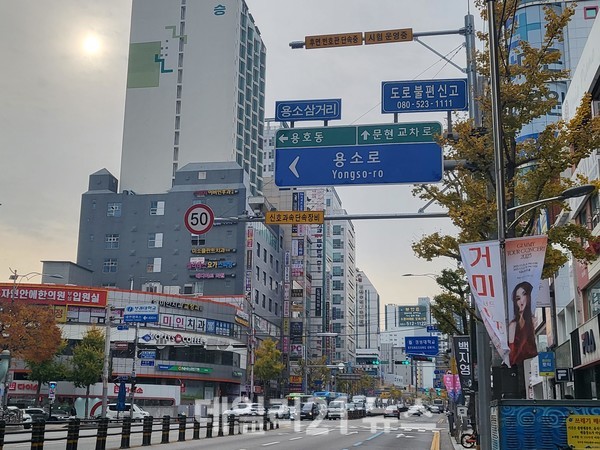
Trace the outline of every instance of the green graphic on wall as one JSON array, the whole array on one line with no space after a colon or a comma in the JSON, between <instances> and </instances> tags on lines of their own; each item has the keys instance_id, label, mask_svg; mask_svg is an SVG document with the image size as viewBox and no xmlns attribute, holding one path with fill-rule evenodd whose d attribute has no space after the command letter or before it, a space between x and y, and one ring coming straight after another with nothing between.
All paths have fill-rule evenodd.
<instances>
[{"instance_id":1,"label":"green graphic on wall","mask_svg":"<svg viewBox=\"0 0 600 450\"><path fill-rule=\"evenodd\" d=\"M137 88L158 87L161 68L160 63L156 61L156 55L160 55L161 51L161 41L156 42L136 43L130 44L127 83L127 88Z\"/></svg>"}]
</instances>

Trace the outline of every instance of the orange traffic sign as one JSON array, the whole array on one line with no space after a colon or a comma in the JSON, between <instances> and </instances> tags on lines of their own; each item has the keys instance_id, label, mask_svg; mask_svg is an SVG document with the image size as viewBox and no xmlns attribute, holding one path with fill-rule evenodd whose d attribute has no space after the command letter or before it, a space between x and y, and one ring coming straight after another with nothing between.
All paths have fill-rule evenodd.
<instances>
[{"instance_id":1,"label":"orange traffic sign","mask_svg":"<svg viewBox=\"0 0 600 450\"><path fill-rule=\"evenodd\" d=\"M323 35L305 36L305 49L324 48L350 46L359 46L363 44L363 36L362 32L350 32L352 33L334 34Z\"/></svg>"},{"instance_id":2,"label":"orange traffic sign","mask_svg":"<svg viewBox=\"0 0 600 450\"><path fill-rule=\"evenodd\" d=\"M265 223L268 224L280 225L289 224L323 224L324 220L324 211L270 211L265 213Z\"/></svg>"},{"instance_id":3,"label":"orange traffic sign","mask_svg":"<svg viewBox=\"0 0 600 450\"><path fill-rule=\"evenodd\" d=\"M373 31L365 32L365 45L398 42L407 42L413 40L413 32L412 28L407 28L405 29L384 30L378 31Z\"/></svg>"}]
</instances>

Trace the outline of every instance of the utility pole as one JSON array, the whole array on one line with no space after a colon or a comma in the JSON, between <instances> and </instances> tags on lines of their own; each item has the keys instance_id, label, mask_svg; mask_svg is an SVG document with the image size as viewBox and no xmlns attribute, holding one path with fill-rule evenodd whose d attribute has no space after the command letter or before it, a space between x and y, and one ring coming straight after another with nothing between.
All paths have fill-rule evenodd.
<instances>
[{"instance_id":1,"label":"utility pole","mask_svg":"<svg viewBox=\"0 0 600 450\"><path fill-rule=\"evenodd\" d=\"M130 396L130 416L133 420L134 401L136 385L136 368L138 348L139 321L135 323L134 345L134 351L132 369L131 373Z\"/></svg>"},{"instance_id":2,"label":"utility pole","mask_svg":"<svg viewBox=\"0 0 600 450\"><path fill-rule=\"evenodd\" d=\"M102 396L101 417L104 418L106 417L108 398L108 385L109 377L111 345L110 346L111 323L111 306L107 305L105 309L105 343L102 378Z\"/></svg>"}]
</instances>

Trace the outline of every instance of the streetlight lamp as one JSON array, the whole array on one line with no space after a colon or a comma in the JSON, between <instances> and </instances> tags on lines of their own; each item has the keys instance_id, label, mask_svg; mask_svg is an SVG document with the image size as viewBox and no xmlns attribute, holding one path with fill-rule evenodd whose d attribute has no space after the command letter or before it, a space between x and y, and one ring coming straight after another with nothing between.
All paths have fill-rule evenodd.
<instances>
[{"instance_id":1,"label":"streetlight lamp","mask_svg":"<svg viewBox=\"0 0 600 450\"><path fill-rule=\"evenodd\" d=\"M23 280L24 279L29 280L35 276L39 276L51 278L61 279L65 278L59 274L48 274L37 272L31 272L24 274L18 274L17 269L9 268L11 274L8 278L13 281L13 288L11 292L11 305L14 303L16 296L18 284L19 280Z\"/></svg>"}]
</instances>

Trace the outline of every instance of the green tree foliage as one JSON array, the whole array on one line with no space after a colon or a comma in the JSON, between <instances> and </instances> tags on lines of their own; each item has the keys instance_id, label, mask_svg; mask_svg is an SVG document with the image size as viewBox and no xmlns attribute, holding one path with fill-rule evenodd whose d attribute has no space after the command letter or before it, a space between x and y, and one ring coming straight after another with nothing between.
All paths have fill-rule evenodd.
<instances>
[{"instance_id":1,"label":"green tree foliage","mask_svg":"<svg viewBox=\"0 0 600 450\"><path fill-rule=\"evenodd\" d=\"M76 387L86 387L85 417L89 416L88 415L89 390L91 385L101 380L101 377L103 368L105 339L104 334L99 328L93 328L89 329L78 344L73 348L72 368L70 377Z\"/></svg>"},{"instance_id":2,"label":"green tree foliage","mask_svg":"<svg viewBox=\"0 0 600 450\"><path fill-rule=\"evenodd\" d=\"M281 360L281 351L277 349L276 342L271 339L267 339L261 342L255 353L254 375L258 379L262 381L265 392L265 397L269 399L269 386L271 380L280 380L282 372L285 367Z\"/></svg>"},{"instance_id":3,"label":"green tree foliage","mask_svg":"<svg viewBox=\"0 0 600 450\"><path fill-rule=\"evenodd\" d=\"M326 355L321 357L307 360L302 359L298 361L298 367L295 371L295 375L304 376L305 371L307 377L306 384L308 391L315 390L317 385L325 386L331 378L331 369L328 368L326 363L327 359Z\"/></svg>"},{"instance_id":4,"label":"green tree foliage","mask_svg":"<svg viewBox=\"0 0 600 450\"><path fill-rule=\"evenodd\" d=\"M27 367L30 371L27 378L37 382L36 405L39 405L41 386L48 383L50 381L56 381L67 380L69 377L69 368L65 362L59 359L66 346L66 342L63 341L52 359L48 359L40 362L30 361L25 361Z\"/></svg>"},{"instance_id":5,"label":"green tree foliage","mask_svg":"<svg viewBox=\"0 0 600 450\"><path fill-rule=\"evenodd\" d=\"M441 271L441 275L436 277L436 281L443 291L441 294L435 296L431 304L431 314L437 323L438 328L443 334L454 335L466 335L470 334L470 317L474 317L475 313L471 307L469 301L469 294L470 290L465 275L464 270L460 269L456 270L445 269Z\"/></svg>"},{"instance_id":6,"label":"green tree foliage","mask_svg":"<svg viewBox=\"0 0 600 450\"><path fill-rule=\"evenodd\" d=\"M574 5L563 6L562 11L550 5L545 8L545 15L548 22L541 48L533 48L528 42L516 41L515 12L520 0L495 0L498 35L499 81L503 139L501 145L504 158L507 208L541 199L557 196L567 188L587 182L583 177L575 182L564 176L594 149L600 147L600 117L592 118L590 96L584 97L575 116L568 121L560 120L547 126L536 139L518 140L519 132L535 119L544 116L557 106L557 101L550 91L552 83L562 82L569 77L566 71L555 69L562 56L554 49L556 44L563 41L564 29L574 12ZM477 127L470 119L458 118L454 124L459 140L441 139L446 159L467 160L470 166L445 173L443 186L423 185L415 188L414 193L424 200L434 200L447 209L453 224L459 229L458 236L447 236L437 233L424 237L413 245L413 249L419 257L429 260L441 256L459 259L458 243L490 240L496 233L497 227L494 159L490 93L488 88L478 100L483 116L483 127ZM549 241L543 277L548 277L567 261L569 251L579 260L588 262L595 259L593 252L586 251L586 242L596 240L585 225L569 224L565 226L550 228L547 233ZM508 237L534 234L539 210L535 209L521 217L512 229L507 230ZM484 51L476 54L478 73L489 79L490 72L489 53ZM487 0L475 0L485 21ZM488 35L480 32L479 37L487 47ZM510 225L515 218L514 212L508 214L506 223ZM518 64L511 63L509 48L515 54ZM567 207L554 202L553 208Z\"/></svg>"}]
</instances>

